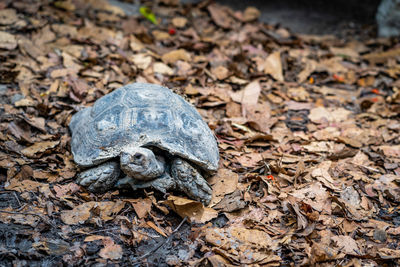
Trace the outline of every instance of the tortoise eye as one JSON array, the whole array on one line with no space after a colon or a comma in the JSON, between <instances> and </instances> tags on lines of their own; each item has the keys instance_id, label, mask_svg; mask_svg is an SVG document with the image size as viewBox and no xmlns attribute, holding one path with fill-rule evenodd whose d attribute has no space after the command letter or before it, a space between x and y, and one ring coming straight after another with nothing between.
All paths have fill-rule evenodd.
<instances>
[{"instance_id":1,"label":"tortoise eye","mask_svg":"<svg viewBox=\"0 0 400 267\"><path fill-rule=\"evenodd\" d=\"M140 153L135 153L134 155L134 159L137 160L141 160L143 157L144 156Z\"/></svg>"}]
</instances>

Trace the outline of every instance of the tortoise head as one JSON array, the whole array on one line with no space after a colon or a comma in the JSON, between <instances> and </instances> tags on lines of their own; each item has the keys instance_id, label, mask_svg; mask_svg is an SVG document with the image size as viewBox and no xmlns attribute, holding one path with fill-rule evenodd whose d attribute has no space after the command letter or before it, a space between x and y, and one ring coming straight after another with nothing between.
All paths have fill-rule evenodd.
<instances>
[{"instance_id":1,"label":"tortoise head","mask_svg":"<svg viewBox=\"0 0 400 267\"><path fill-rule=\"evenodd\" d=\"M152 150L146 148L140 147L127 147L120 153L120 162L121 170L128 176L140 180L151 180L163 174L165 169L165 164L164 160L160 157L156 157Z\"/></svg>"}]
</instances>

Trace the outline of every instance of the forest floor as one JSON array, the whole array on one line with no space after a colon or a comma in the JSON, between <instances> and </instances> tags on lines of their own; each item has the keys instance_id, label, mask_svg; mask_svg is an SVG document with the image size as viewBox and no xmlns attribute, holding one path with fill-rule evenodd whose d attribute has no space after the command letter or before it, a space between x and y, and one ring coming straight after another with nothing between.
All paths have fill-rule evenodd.
<instances>
[{"instance_id":1,"label":"forest floor","mask_svg":"<svg viewBox=\"0 0 400 267\"><path fill-rule=\"evenodd\" d=\"M375 38L368 30L360 36L349 31L341 36L295 34L284 28L265 24L258 20L260 13L255 7L237 11L211 2L177 5L171 0L163 0L149 6L154 13L131 14L127 4L121 8L103 1L70 0L66 1L1 1L0 9L0 266L259 266L398 266L400 257L400 120L400 40ZM75 183L78 170L71 153L68 125L72 115L102 96L130 82L146 82L164 85L182 95L196 107L216 136L220 151L220 168L209 181L213 189L213 197L208 208L176 191L165 195L151 189L121 192L117 190L95 195Z\"/></svg>"}]
</instances>

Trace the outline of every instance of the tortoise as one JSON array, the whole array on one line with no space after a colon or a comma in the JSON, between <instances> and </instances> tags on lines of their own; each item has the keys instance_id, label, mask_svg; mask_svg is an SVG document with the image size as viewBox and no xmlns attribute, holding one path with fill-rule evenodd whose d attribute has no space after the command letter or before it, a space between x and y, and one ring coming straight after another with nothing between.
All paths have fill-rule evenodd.
<instances>
[{"instance_id":1,"label":"tortoise","mask_svg":"<svg viewBox=\"0 0 400 267\"><path fill-rule=\"evenodd\" d=\"M211 201L212 190L204 177L209 177L218 170L219 154L217 143L213 133L195 108L181 97L165 87L159 85L143 83L133 83L124 86L96 100L93 106L85 108L72 116L69 126L72 134L71 149L75 163L84 170L78 174L77 182L92 192L104 192L113 188L130 188L134 189L150 187L165 193L169 190L178 190L182 191L192 198L207 204Z\"/></svg>"}]
</instances>

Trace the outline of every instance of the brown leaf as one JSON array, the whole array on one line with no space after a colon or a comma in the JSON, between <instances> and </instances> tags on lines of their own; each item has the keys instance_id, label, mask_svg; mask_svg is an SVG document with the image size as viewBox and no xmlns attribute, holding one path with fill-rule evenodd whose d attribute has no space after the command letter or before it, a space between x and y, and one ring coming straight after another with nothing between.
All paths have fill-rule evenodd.
<instances>
[{"instance_id":1,"label":"brown leaf","mask_svg":"<svg viewBox=\"0 0 400 267\"><path fill-rule=\"evenodd\" d=\"M74 183L67 183L69 184L61 185L54 185L53 189L56 193L56 197L61 198L68 195L71 195L79 191L80 190L80 186Z\"/></svg>"},{"instance_id":2,"label":"brown leaf","mask_svg":"<svg viewBox=\"0 0 400 267\"><path fill-rule=\"evenodd\" d=\"M214 209L226 212L233 212L242 209L246 206L246 202L243 201L241 191L237 190L233 192L233 193L225 195L225 196L219 203L212 207L214 208Z\"/></svg>"},{"instance_id":3,"label":"brown leaf","mask_svg":"<svg viewBox=\"0 0 400 267\"><path fill-rule=\"evenodd\" d=\"M244 112L249 108L256 106L261 92L261 87L259 81L254 81L250 83L244 88L243 93L241 99L242 108L244 109Z\"/></svg>"},{"instance_id":4,"label":"brown leaf","mask_svg":"<svg viewBox=\"0 0 400 267\"><path fill-rule=\"evenodd\" d=\"M16 12L15 9L3 9L1 10L0 11L0 25L8 25L13 24L18 21L18 17Z\"/></svg>"},{"instance_id":5,"label":"brown leaf","mask_svg":"<svg viewBox=\"0 0 400 267\"><path fill-rule=\"evenodd\" d=\"M150 213L152 205L152 201L150 198L146 198L144 199L141 198L137 199L123 199L123 201L131 203L136 213L139 218L140 219L144 218Z\"/></svg>"},{"instance_id":6,"label":"brown leaf","mask_svg":"<svg viewBox=\"0 0 400 267\"><path fill-rule=\"evenodd\" d=\"M165 75L173 75L174 73L174 72L170 67L165 64L161 62L157 62L153 64L153 72L155 73L159 73Z\"/></svg>"},{"instance_id":7,"label":"brown leaf","mask_svg":"<svg viewBox=\"0 0 400 267\"><path fill-rule=\"evenodd\" d=\"M146 223L149 227L153 229L160 234L165 237L167 237L167 236L164 231L157 226L152 222L151 221L147 221Z\"/></svg>"},{"instance_id":8,"label":"brown leaf","mask_svg":"<svg viewBox=\"0 0 400 267\"><path fill-rule=\"evenodd\" d=\"M229 70L223 66L219 66L211 69L211 73L216 76L217 79L222 80L226 79L229 75Z\"/></svg>"},{"instance_id":9,"label":"brown leaf","mask_svg":"<svg viewBox=\"0 0 400 267\"><path fill-rule=\"evenodd\" d=\"M9 190L13 190L21 193L26 192L33 192L37 191L38 188L42 190L43 191L48 191L49 189L49 184L45 183L35 182L37 181L27 180L11 179L10 181L5 184L5 189Z\"/></svg>"},{"instance_id":10,"label":"brown leaf","mask_svg":"<svg viewBox=\"0 0 400 267\"><path fill-rule=\"evenodd\" d=\"M196 201L174 196L169 196L167 202L166 200L167 205L183 218L186 217L192 222L200 223L204 223L218 216L218 212L213 209L205 207L199 202Z\"/></svg>"},{"instance_id":11,"label":"brown leaf","mask_svg":"<svg viewBox=\"0 0 400 267\"><path fill-rule=\"evenodd\" d=\"M208 227L204 229L206 241L212 245L222 250L224 250L228 257L235 261L240 260L241 264L252 264L256 262L263 264L278 262L281 258L272 252L275 246L274 242L266 232L255 229L247 229L243 227L235 226L231 226L226 228L212 228ZM233 243L235 247L231 247Z\"/></svg>"},{"instance_id":12,"label":"brown leaf","mask_svg":"<svg viewBox=\"0 0 400 267\"><path fill-rule=\"evenodd\" d=\"M257 8L253 7L247 7L244 12L243 15L243 19L245 22L249 22L258 19L260 15L260 11Z\"/></svg>"},{"instance_id":13,"label":"brown leaf","mask_svg":"<svg viewBox=\"0 0 400 267\"><path fill-rule=\"evenodd\" d=\"M264 72L265 74L269 74L276 80L282 82L284 81L282 66L280 54L280 51L276 51L268 56L265 61L264 66Z\"/></svg>"},{"instance_id":14,"label":"brown leaf","mask_svg":"<svg viewBox=\"0 0 400 267\"><path fill-rule=\"evenodd\" d=\"M233 192L237 189L238 181L238 174L235 173L228 169L222 168L220 168L217 173L217 174L212 177L208 182L209 182L212 188L213 192L212 198L210 203L210 207L221 201L226 194L229 194Z\"/></svg>"},{"instance_id":15,"label":"brown leaf","mask_svg":"<svg viewBox=\"0 0 400 267\"><path fill-rule=\"evenodd\" d=\"M216 24L221 27L224 28L228 29L232 27L233 23L233 21L232 17L230 17L226 7L221 6L217 4L212 4L207 7L207 8L212 18L215 23Z\"/></svg>"},{"instance_id":16,"label":"brown leaf","mask_svg":"<svg viewBox=\"0 0 400 267\"><path fill-rule=\"evenodd\" d=\"M172 19L172 23L175 27L180 28L184 28L187 23L187 19L183 17L176 17Z\"/></svg>"},{"instance_id":17,"label":"brown leaf","mask_svg":"<svg viewBox=\"0 0 400 267\"><path fill-rule=\"evenodd\" d=\"M43 141L45 142L40 142L36 143L33 145L22 150L21 153L26 156L32 158L40 156L38 155L40 154L56 147L59 143L59 141Z\"/></svg>"},{"instance_id":18,"label":"brown leaf","mask_svg":"<svg viewBox=\"0 0 400 267\"><path fill-rule=\"evenodd\" d=\"M367 54L363 55L362 58L371 62L375 64L376 63L384 63L389 59L394 58L400 56L400 48L395 48L387 51L381 52L374 52Z\"/></svg>"},{"instance_id":19,"label":"brown leaf","mask_svg":"<svg viewBox=\"0 0 400 267\"><path fill-rule=\"evenodd\" d=\"M62 211L61 216L61 220L66 224L81 224L86 222L90 218L95 214L92 214L92 210L99 209L100 217L102 220L107 221L113 219L111 215L118 213L125 205L125 203L121 201L114 202L110 201L99 202L91 201L79 205L75 207L71 210L66 210Z\"/></svg>"},{"instance_id":20,"label":"brown leaf","mask_svg":"<svg viewBox=\"0 0 400 267\"><path fill-rule=\"evenodd\" d=\"M16 48L18 44L17 43L15 36L7 32L1 31L0 32L0 48L3 49L12 50Z\"/></svg>"},{"instance_id":21,"label":"brown leaf","mask_svg":"<svg viewBox=\"0 0 400 267\"><path fill-rule=\"evenodd\" d=\"M123 254L123 251L121 246L119 245L114 243L114 241L110 238L106 238L104 239L103 240L103 244L105 247L100 250L99 255L101 257L105 259L117 260L122 258Z\"/></svg>"},{"instance_id":22,"label":"brown leaf","mask_svg":"<svg viewBox=\"0 0 400 267\"><path fill-rule=\"evenodd\" d=\"M330 238L336 243L336 245L340 250L341 251L349 255L356 255L354 256L360 255L358 246L355 240L349 236L339 235L338 236L334 236Z\"/></svg>"},{"instance_id":23,"label":"brown leaf","mask_svg":"<svg viewBox=\"0 0 400 267\"><path fill-rule=\"evenodd\" d=\"M182 49L177 49L179 50L174 50L163 55L162 57L162 61L167 64L170 63L176 63L176 61L181 60L189 62L191 61L191 55L186 50Z\"/></svg>"},{"instance_id":24,"label":"brown leaf","mask_svg":"<svg viewBox=\"0 0 400 267\"><path fill-rule=\"evenodd\" d=\"M333 162L329 161L323 161L325 162L320 163L317 167L312 170L311 175L314 179L315 178L327 187L333 190L337 190L339 189L338 184L339 186L339 182L334 180L330 174L328 172Z\"/></svg>"},{"instance_id":25,"label":"brown leaf","mask_svg":"<svg viewBox=\"0 0 400 267\"><path fill-rule=\"evenodd\" d=\"M383 145L378 147L378 149L382 151L386 157L389 157L400 158L400 145L392 145L390 146L386 145Z\"/></svg>"}]
</instances>

